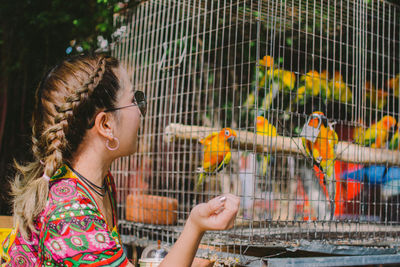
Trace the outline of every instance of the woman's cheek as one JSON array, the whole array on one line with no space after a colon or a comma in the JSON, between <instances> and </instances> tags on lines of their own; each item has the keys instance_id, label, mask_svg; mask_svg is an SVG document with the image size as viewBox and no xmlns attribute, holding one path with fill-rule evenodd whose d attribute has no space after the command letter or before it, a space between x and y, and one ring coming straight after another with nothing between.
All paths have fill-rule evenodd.
<instances>
[{"instance_id":1,"label":"woman's cheek","mask_svg":"<svg viewBox=\"0 0 400 267\"><path fill-rule=\"evenodd\" d=\"M141 121L140 117L140 113L139 116L136 113L135 116L131 118L132 124L131 133L130 138L131 136L131 142L132 144L131 151L129 152L133 153L137 152L138 148L138 133Z\"/></svg>"},{"instance_id":2,"label":"woman's cheek","mask_svg":"<svg viewBox=\"0 0 400 267\"><path fill-rule=\"evenodd\" d=\"M138 129L139 129L138 127L134 127L133 131L133 135L131 140L132 142L131 152L133 153L137 152L138 140Z\"/></svg>"},{"instance_id":3,"label":"woman's cheek","mask_svg":"<svg viewBox=\"0 0 400 267\"><path fill-rule=\"evenodd\" d=\"M133 149L135 153L137 151L138 137L137 130L134 135L133 145Z\"/></svg>"}]
</instances>

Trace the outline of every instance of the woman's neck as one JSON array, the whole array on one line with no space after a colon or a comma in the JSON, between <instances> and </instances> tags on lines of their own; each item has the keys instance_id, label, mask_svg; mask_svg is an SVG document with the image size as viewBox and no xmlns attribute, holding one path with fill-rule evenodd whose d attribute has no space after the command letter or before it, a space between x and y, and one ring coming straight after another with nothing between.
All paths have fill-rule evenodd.
<instances>
[{"instance_id":1,"label":"woman's neck","mask_svg":"<svg viewBox=\"0 0 400 267\"><path fill-rule=\"evenodd\" d=\"M109 160L104 159L98 154L91 153L90 151L85 151L87 152L82 152L75 156L71 164L73 169L90 181L96 185L101 187L103 184L104 178L107 174L112 162Z\"/></svg>"}]
</instances>

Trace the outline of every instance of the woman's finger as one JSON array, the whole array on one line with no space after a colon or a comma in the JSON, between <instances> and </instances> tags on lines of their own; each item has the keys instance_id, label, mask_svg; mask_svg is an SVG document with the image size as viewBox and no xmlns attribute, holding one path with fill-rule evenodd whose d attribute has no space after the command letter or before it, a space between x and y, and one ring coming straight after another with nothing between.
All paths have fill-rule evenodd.
<instances>
[{"instance_id":1,"label":"woman's finger","mask_svg":"<svg viewBox=\"0 0 400 267\"><path fill-rule=\"evenodd\" d=\"M224 196L226 196L227 200L225 204L225 209L228 211L230 211L230 213L235 214L237 213L239 207L239 203L240 201L238 197L228 194Z\"/></svg>"},{"instance_id":2,"label":"woman's finger","mask_svg":"<svg viewBox=\"0 0 400 267\"><path fill-rule=\"evenodd\" d=\"M217 213L217 214L224 210L224 207L227 199L226 196L221 196L214 198L207 202L206 208L207 206L206 215L207 217L213 215Z\"/></svg>"}]
</instances>

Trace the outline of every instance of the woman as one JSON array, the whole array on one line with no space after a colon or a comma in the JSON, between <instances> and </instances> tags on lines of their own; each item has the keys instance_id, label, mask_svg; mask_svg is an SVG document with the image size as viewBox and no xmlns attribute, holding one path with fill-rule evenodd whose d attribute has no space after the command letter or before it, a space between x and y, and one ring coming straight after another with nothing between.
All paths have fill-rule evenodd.
<instances>
[{"instance_id":1,"label":"woman","mask_svg":"<svg viewBox=\"0 0 400 267\"><path fill-rule=\"evenodd\" d=\"M32 137L34 161L25 165L16 164L17 172L12 188L14 199L14 218L17 226L3 244L3 256L8 266L77 266L87 264L98 266L132 266L124 255L117 230L114 181L108 170L112 162L117 158L133 154L137 148L137 134L141 118L146 112L146 105L144 93L133 90L127 73L116 59L99 55L81 55L66 60L51 69L41 82L36 93L36 104L33 116ZM202 236L206 230L229 229L232 225L238 209L239 199L232 195L225 195L194 207L180 237L160 266L190 266Z\"/></svg>"}]
</instances>

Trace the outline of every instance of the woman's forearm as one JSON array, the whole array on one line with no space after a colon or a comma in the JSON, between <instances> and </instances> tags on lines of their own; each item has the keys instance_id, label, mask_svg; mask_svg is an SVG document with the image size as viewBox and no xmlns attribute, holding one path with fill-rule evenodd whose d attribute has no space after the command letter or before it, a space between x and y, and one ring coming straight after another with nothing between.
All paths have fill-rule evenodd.
<instances>
[{"instance_id":1,"label":"woman's forearm","mask_svg":"<svg viewBox=\"0 0 400 267\"><path fill-rule=\"evenodd\" d=\"M172 266L181 267L191 266L192 262L204 233L204 232L197 228L195 224L191 222L190 217L185 225L184 229L182 233L174 245L160 265L160 267L165 267Z\"/></svg>"}]
</instances>

